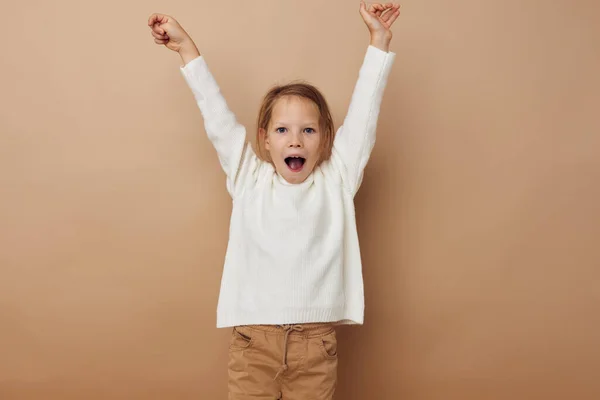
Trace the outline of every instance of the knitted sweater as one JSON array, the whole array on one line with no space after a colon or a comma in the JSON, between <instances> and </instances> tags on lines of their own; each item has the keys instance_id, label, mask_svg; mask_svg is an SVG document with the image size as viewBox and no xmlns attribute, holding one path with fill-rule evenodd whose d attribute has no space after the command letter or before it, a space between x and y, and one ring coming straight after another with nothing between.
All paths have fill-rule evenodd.
<instances>
[{"instance_id":1,"label":"knitted sweater","mask_svg":"<svg viewBox=\"0 0 600 400\"><path fill-rule=\"evenodd\" d=\"M375 142L377 122L384 91L396 54L368 46L343 125L337 130L330 159L317 166L305 181L299 184L290 184L276 171L271 163L260 160L247 141L246 131L229 108L202 55L179 68L191 90L203 117L206 132L217 152L220 163L226 174L227 189L233 201L229 238L222 276L217 311L217 327L258 324L285 324L327 322L346 324L363 324L364 296L361 258L355 218L354 197L362 181L364 170Z\"/></svg>"}]
</instances>

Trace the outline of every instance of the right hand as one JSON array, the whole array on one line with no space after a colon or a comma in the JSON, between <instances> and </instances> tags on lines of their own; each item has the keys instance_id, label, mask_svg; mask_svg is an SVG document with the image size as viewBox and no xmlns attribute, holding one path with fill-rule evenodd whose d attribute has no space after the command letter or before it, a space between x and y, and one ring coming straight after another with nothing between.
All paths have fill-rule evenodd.
<instances>
[{"instance_id":1,"label":"right hand","mask_svg":"<svg viewBox=\"0 0 600 400\"><path fill-rule=\"evenodd\" d=\"M391 27L394 23L400 14L400 5L396 3L374 3L367 7L366 3L362 0L361 0L360 9L360 13L370 32L372 38L384 38L389 41L392 37Z\"/></svg>"},{"instance_id":2,"label":"right hand","mask_svg":"<svg viewBox=\"0 0 600 400\"><path fill-rule=\"evenodd\" d=\"M168 15L155 13L151 15L148 21L148 26L150 27L152 35L156 44L165 45L168 49L179 52L187 46L194 47L193 42L188 34L174 18Z\"/></svg>"}]
</instances>

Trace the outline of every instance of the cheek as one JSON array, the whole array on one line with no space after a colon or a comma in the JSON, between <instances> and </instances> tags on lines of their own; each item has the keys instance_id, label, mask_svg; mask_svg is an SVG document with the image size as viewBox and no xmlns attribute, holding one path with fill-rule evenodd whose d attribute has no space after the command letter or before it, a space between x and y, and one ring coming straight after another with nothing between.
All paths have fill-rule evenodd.
<instances>
[{"instance_id":1,"label":"cheek","mask_svg":"<svg viewBox=\"0 0 600 400\"><path fill-rule=\"evenodd\" d=\"M269 134L266 139L265 142L265 146L268 151L272 152L276 150L278 146L278 140L277 142L278 137L275 135Z\"/></svg>"},{"instance_id":2,"label":"cheek","mask_svg":"<svg viewBox=\"0 0 600 400\"><path fill-rule=\"evenodd\" d=\"M281 143L277 139L272 137L270 141L270 144L267 150L269 151L269 153L273 156L281 153L282 149Z\"/></svg>"},{"instance_id":3,"label":"cheek","mask_svg":"<svg viewBox=\"0 0 600 400\"><path fill-rule=\"evenodd\" d=\"M312 152L313 151L317 151L320 149L321 141L321 137L319 136L315 136L310 142Z\"/></svg>"}]
</instances>

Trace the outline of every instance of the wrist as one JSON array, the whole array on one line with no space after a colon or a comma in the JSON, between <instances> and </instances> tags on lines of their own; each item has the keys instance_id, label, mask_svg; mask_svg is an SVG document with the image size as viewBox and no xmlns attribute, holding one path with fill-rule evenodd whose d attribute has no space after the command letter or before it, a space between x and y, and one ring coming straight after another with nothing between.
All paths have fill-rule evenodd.
<instances>
[{"instance_id":1,"label":"wrist","mask_svg":"<svg viewBox=\"0 0 600 400\"><path fill-rule=\"evenodd\" d=\"M380 49L386 52L389 52L389 47L391 40L391 34L374 34L372 35L371 36L370 45Z\"/></svg>"},{"instance_id":2,"label":"wrist","mask_svg":"<svg viewBox=\"0 0 600 400\"><path fill-rule=\"evenodd\" d=\"M184 63L185 64L200 56L200 53L193 41L191 39L183 42L181 46L178 51L181 58Z\"/></svg>"}]
</instances>

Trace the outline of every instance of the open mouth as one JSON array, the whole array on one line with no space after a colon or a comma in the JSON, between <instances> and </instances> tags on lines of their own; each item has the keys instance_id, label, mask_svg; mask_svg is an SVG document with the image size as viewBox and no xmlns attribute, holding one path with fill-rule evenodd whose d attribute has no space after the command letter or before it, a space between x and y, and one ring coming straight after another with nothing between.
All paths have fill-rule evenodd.
<instances>
[{"instance_id":1,"label":"open mouth","mask_svg":"<svg viewBox=\"0 0 600 400\"><path fill-rule=\"evenodd\" d=\"M290 170L294 172L298 172L302 170L305 160L303 157L297 157L293 156L295 157L288 157L284 160Z\"/></svg>"}]
</instances>

